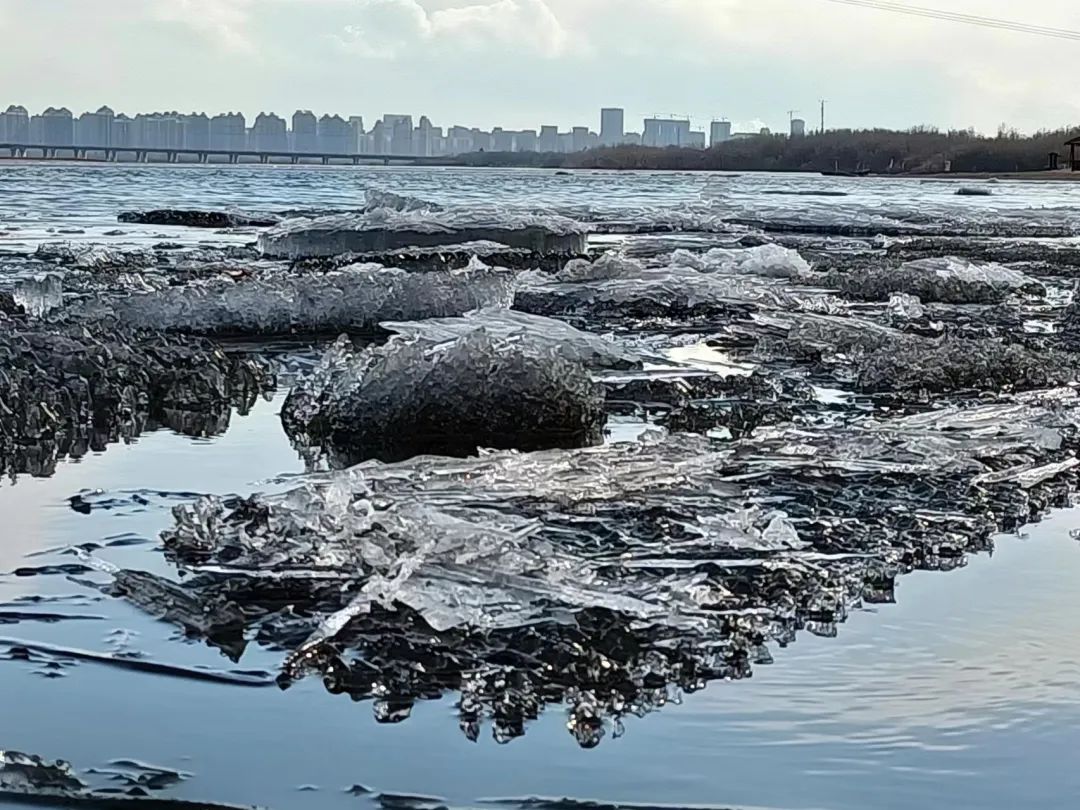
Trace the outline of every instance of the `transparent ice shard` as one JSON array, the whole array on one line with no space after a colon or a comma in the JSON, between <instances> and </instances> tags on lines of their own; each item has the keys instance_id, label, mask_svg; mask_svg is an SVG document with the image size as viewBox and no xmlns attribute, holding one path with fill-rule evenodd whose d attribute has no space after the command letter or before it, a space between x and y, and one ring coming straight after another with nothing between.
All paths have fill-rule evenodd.
<instances>
[{"instance_id":1,"label":"transparent ice shard","mask_svg":"<svg viewBox=\"0 0 1080 810\"><path fill-rule=\"evenodd\" d=\"M49 273L22 280L16 283L13 292L13 299L16 305L21 306L29 316L39 318L62 306L63 298L63 280L59 274Z\"/></svg>"}]
</instances>

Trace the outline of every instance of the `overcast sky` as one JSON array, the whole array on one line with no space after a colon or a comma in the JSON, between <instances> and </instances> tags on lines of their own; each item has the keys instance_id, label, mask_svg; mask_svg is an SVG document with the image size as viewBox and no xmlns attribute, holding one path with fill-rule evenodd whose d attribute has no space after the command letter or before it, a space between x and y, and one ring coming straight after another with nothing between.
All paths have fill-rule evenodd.
<instances>
[{"instance_id":1,"label":"overcast sky","mask_svg":"<svg viewBox=\"0 0 1080 810\"><path fill-rule=\"evenodd\" d=\"M34 110L64 104L77 112L107 104L120 111L239 109L250 116L264 109L288 115L298 107L374 118L388 111L429 115L435 124L536 129L542 123L599 125L600 106L624 106L628 129L640 129L640 118L652 114L689 114L698 124L723 115L743 126L759 123L785 129L790 108L816 123L819 98L827 97L829 125L905 127L918 123L994 131L1002 121L1025 131L1080 122L1080 94L1070 70L1080 62L1080 43L892 14L820 0L0 0L0 103L21 103ZM1080 5L1052 0L910 0L912 4L1080 30Z\"/></svg>"}]
</instances>

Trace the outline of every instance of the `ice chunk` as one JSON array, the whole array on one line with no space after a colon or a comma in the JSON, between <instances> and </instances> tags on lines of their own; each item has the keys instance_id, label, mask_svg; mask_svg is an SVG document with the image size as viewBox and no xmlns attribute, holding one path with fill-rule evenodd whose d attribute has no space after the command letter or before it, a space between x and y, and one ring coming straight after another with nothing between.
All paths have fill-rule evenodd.
<instances>
[{"instance_id":1,"label":"ice chunk","mask_svg":"<svg viewBox=\"0 0 1080 810\"><path fill-rule=\"evenodd\" d=\"M37 756L24 754L16 751L6 750L0 752L0 792L12 792L30 798L36 795L73 791L81 791L86 785L76 776L69 763L64 761L48 762Z\"/></svg>"},{"instance_id":2,"label":"ice chunk","mask_svg":"<svg viewBox=\"0 0 1080 810\"><path fill-rule=\"evenodd\" d=\"M60 243L46 243L39 245L34 255L36 259L90 271L111 270L138 270L155 266L158 260L153 251L145 249L134 249L122 250L101 245L62 242Z\"/></svg>"},{"instance_id":3,"label":"ice chunk","mask_svg":"<svg viewBox=\"0 0 1080 810\"><path fill-rule=\"evenodd\" d=\"M62 305L63 297L63 283L62 278L59 274L47 273L17 282L13 292L13 301L32 317L40 318Z\"/></svg>"},{"instance_id":4,"label":"ice chunk","mask_svg":"<svg viewBox=\"0 0 1080 810\"><path fill-rule=\"evenodd\" d=\"M773 243L744 249L714 248L702 255L683 249L675 251L671 257L671 265L679 267L687 267L703 272L711 272L759 275L774 278L794 278L810 272L810 265L797 251Z\"/></svg>"},{"instance_id":5,"label":"ice chunk","mask_svg":"<svg viewBox=\"0 0 1080 810\"><path fill-rule=\"evenodd\" d=\"M488 208L435 209L429 206L414 206L406 202L388 206L370 206L360 213L288 220L259 236L259 248L266 256L294 259L452 244L471 241L493 241L515 248L525 248L542 255L553 254L576 255L584 252L586 245L585 228L577 222L555 214Z\"/></svg>"},{"instance_id":6,"label":"ice chunk","mask_svg":"<svg viewBox=\"0 0 1080 810\"><path fill-rule=\"evenodd\" d=\"M614 251L608 251L592 262L586 259L572 259L560 270L551 276L552 280L560 282L584 282L640 276L646 272L644 265L635 259L625 257Z\"/></svg>"},{"instance_id":7,"label":"ice chunk","mask_svg":"<svg viewBox=\"0 0 1080 810\"><path fill-rule=\"evenodd\" d=\"M407 195L401 195L381 189L368 189L365 193L365 212L371 212L381 209L392 210L402 212L414 211L437 212L444 210L444 206L423 199Z\"/></svg>"},{"instance_id":8,"label":"ice chunk","mask_svg":"<svg viewBox=\"0 0 1080 810\"><path fill-rule=\"evenodd\" d=\"M73 309L74 314L93 317L111 317L128 326L207 335L267 335L297 333L373 332L381 321L454 316L485 306L509 306L513 297L513 274L475 262L459 270L418 274L376 265L358 265L327 273L297 274L284 271L266 271L253 278L195 280L185 285L118 296L100 296Z\"/></svg>"},{"instance_id":9,"label":"ice chunk","mask_svg":"<svg viewBox=\"0 0 1080 810\"><path fill-rule=\"evenodd\" d=\"M867 268L829 272L822 277L819 283L838 289L845 295L863 300L887 301L892 293L904 293L919 297L923 302L968 303L995 303L1015 294L1043 296L1046 292L1045 287L1034 279L1017 270L992 263L981 264L957 258L946 257L922 259L905 263L899 268L889 267Z\"/></svg>"},{"instance_id":10,"label":"ice chunk","mask_svg":"<svg viewBox=\"0 0 1080 810\"><path fill-rule=\"evenodd\" d=\"M385 345L353 352L346 341L339 341L315 371L297 384L283 408L283 421L290 435L327 441L335 449L357 458L399 459L430 451L462 456L483 447L533 449L549 447L572 447L598 443L605 420L603 388L591 379L585 366L565 353L556 343L519 331L491 334L479 319L474 327L447 341L397 336Z\"/></svg>"},{"instance_id":11,"label":"ice chunk","mask_svg":"<svg viewBox=\"0 0 1080 810\"><path fill-rule=\"evenodd\" d=\"M234 211L223 211L176 209L158 209L152 210L122 212L118 217L119 222L164 226L175 226L220 229L224 228L272 226L281 222L281 217L271 214L257 214Z\"/></svg>"},{"instance_id":12,"label":"ice chunk","mask_svg":"<svg viewBox=\"0 0 1080 810\"><path fill-rule=\"evenodd\" d=\"M894 391L944 393L970 389L985 391L1029 390L1071 383L1080 379L1080 359L1075 355L1049 350L1035 351L1024 346L992 339L972 340L948 337L936 341L908 336L902 340L876 348L856 361L859 390L866 392Z\"/></svg>"},{"instance_id":13,"label":"ice chunk","mask_svg":"<svg viewBox=\"0 0 1080 810\"><path fill-rule=\"evenodd\" d=\"M520 275L514 302L515 309L544 316L585 315L594 320L602 320L607 318L729 316L734 312L748 312L756 301L779 302L784 294L773 283L752 277L713 275L678 267L665 269L650 269L636 275L618 275L581 282L569 282L553 279L543 273L527 272ZM581 269L573 269L583 277L588 277Z\"/></svg>"},{"instance_id":14,"label":"ice chunk","mask_svg":"<svg viewBox=\"0 0 1080 810\"><path fill-rule=\"evenodd\" d=\"M918 297L902 293L893 293L888 300L887 313L894 318L906 320L918 320L926 316L926 310Z\"/></svg>"},{"instance_id":15,"label":"ice chunk","mask_svg":"<svg viewBox=\"0 0 1080 810\"><path fill-rule=\"evenodd\" d=\"M519 286L514 308L535 314L551 316L583 316L595 320L658 319L662 318L697 319L726 318L753 310L756 304L836 312L845 310L843 303L819 294L801 294L783 282L810 268L797 253L771 244L748 249L713 249L703 256L684 250L676 251L669 267L649 266L613 251L592 262L573 260L557 273L524 272L519 277Z\"/></svg>"},{"instance_id":16,"label":"ice chunk","mask_svg":"<svg viewBox=\"0 0 1080 810\"><path fill-rule=\"evenodd\" d=\"M437 318L408 322L388 321L382 323L383 328L401 335L436 342L454 340L480 327L497 339L520 338L528 340L538 346L548 345L570 361L583 364L590 369L625 369L640 368L647 359L658 361L660 357L640 353L614 340L581 331L561 321L500 308L484 308L457 318Z\"/></svg>"}]
</instances>

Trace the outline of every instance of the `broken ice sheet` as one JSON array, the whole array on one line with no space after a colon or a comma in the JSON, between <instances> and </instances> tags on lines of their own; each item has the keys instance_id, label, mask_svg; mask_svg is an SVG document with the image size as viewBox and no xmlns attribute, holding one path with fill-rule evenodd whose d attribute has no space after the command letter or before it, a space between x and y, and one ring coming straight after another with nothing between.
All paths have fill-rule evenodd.
<instances>
[{"instance_id":1,"label":"broken ice sheet","mask_svg":"<svg viewBox=\"0 0 1080 810\"><path fill-rule=\"evenodd\" d=\"M349 266L333 272L298 274L283 270L267 270L251 278L214 277L158 290L101 296L71 308L71 315L84 318L115 319L129 327L208 335L274 335L378 331L380 321L456 316L485 306L509 306L513 293L513 274L475 262L459 270L416 273L369 264Z\"/></svg>"},{"instance_id":2,"label":"broken ice sheet","mask_svg":"<svg viewBox=\"0 0 1080 810\"><path fill-rule=\"evenodd\" d=\"M578 741L592 746L621 715L661 708L677 690L697 690L713 679L745 677L769 640L789 642L802 627L829 636L861 599L888 599L895 576L915 568L947 570L963 564L966 554L991 548L993 534L1037 519L1049 506L1065 504L1076 487L1080 397L1069 388L1033 392L980 405L947 407L900 418L830 416L758 429L751 438L718 444L694 435L645 435L640 442L534 453L495 452L464 459L421 457L394 464L366 463L345 471L309 476L288 492L242 500L209 498L175 508L175 525L162 536L171 559L196 576L183 580L193 605L217 606L234 599L258 643L296 651L285 660L282 684L317 671L331 691L379 700L375 713L385 722L406 716L411 701L459 691L462 729L471 736L488 720L497 739L512 739L546 704L565 703ZM279 612L283 586L295 609L288 617Z\"/></svg>"}]
</instances>

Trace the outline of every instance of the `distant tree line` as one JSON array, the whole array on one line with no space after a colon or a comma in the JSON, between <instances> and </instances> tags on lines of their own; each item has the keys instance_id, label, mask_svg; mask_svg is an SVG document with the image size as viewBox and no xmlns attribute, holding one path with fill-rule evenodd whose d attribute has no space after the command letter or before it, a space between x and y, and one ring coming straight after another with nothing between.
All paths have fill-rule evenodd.
<instances>
[{"instance_id":1,"label":"distant tree line","mask_svg":"<svg viewBox=\"0 0 1080 810\"><path fill-rule=\"evenodd\" d=\"M705 150L671 147L666 149L632 146L607 147L570 154L529 153L474 153L457 158L462 165L498 167L522 166L547 168L761 171L828 171L915 174L951 172L1013 172L1036 171L1048 168L1050 152L1059 152L1067 162L1066 141L1080 133L1080 129L1062 129L1023 136L1003 125L994 136L983 136L969 130L939 131L924 126L905 131L883 130L836 130L794 138L780 135L762 136L729 141Z\"/></svg>"}]
</instances>

